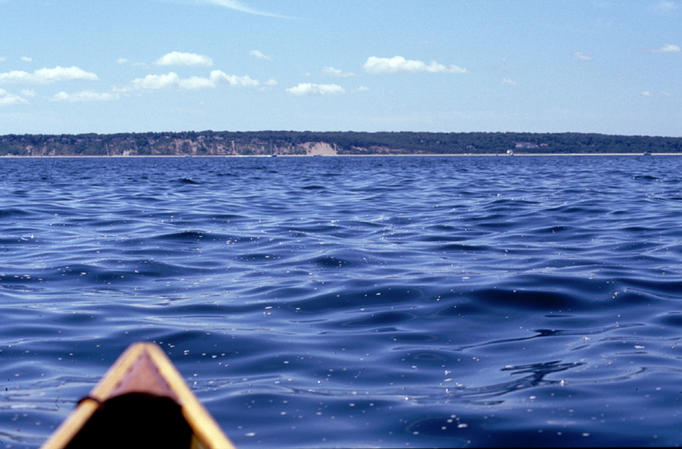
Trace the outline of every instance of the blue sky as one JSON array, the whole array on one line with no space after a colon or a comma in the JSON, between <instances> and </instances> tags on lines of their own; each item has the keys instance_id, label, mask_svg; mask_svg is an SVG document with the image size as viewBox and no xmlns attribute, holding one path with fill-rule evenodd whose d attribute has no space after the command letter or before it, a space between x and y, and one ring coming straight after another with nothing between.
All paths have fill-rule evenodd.
<instances>
[{"instance_id":1,"label":"blue sky","mask_svg":"<svg viewBox=\"0 0 682 449\"><path fill-rule=\"evenodd\" d=\"M682 136L682 0L490 0L0 0L0 134L228 130L476 131L595 132L612 134Z\"/></svg>"}]
</instances>

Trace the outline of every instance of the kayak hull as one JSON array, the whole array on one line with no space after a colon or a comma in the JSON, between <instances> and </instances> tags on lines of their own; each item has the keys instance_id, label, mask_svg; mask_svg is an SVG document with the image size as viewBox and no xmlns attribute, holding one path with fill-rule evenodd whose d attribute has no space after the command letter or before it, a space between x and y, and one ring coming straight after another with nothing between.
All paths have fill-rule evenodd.
<instances>
[{"instance_id":1,"label":"kayak hull","mask_svg":"<svg viewBox=\"0 0 682 449\"><path fill-rule=\"evenodd\" d=\"M153 447L199 449L234 449L234 445L230 442L210 415L199 402L165 354L155 343L137 343L130 346L119 358L85 399L81 400L72 414L67 418L42 447L42 449L76 449L92 447Z\"/></svg>"}]
</instances>

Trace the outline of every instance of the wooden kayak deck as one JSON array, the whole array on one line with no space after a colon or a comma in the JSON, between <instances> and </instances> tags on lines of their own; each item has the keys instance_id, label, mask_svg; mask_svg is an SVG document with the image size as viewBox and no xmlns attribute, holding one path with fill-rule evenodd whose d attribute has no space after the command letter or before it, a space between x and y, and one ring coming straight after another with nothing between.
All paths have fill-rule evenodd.
<instances>
[{"instance_id":1,"label":"wooden kayak deck","mask_svg":"<svg viewBox=\"0 0 682 449\"><path fill-rule=\"evenodd\" d=\"M154 343L137 343L130 346L118 359L87 397L80 401L76 408L41 448L44 449L67 449L112 447L139 448L234 449L233 445L187 386L181 376L161 349Z\"/></svg>"}]
</instances>

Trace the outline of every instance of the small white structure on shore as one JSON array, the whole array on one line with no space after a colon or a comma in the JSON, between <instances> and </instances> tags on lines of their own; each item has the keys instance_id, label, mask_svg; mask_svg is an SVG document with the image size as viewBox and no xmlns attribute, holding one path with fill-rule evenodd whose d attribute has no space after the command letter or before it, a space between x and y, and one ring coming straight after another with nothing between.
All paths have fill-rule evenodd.
<instances>
[{"instance_id":1,"label":"small white structure on shore","mask_svg":"<svg viewBox=\"0 0 682 449\"><path fill-rule=\"evenodd\" d=\"M514 155L514 151L512 149L508 149L506 152L507 155L512 156Z\"/></svg>"}]
</instances>

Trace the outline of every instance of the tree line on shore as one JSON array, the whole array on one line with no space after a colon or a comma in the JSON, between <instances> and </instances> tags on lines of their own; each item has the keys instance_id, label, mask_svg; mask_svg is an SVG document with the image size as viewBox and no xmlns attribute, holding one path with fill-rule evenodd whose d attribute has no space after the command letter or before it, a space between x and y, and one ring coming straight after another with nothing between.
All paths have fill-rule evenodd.
<instances>
[{"instance_id":1,"label":"tree line on shore","mask_svg":"<svg viewBox=\"0 0 682 449\"><path fill-rule=\"evenodd\" d=\"M271 131L231 132L225 131L158 132L109 134L11 135L0 136L0 156L92 156L215 155L297 155L310 154L310 144L324 144L336 154L354 155L373 154L503 154L510 152L563 154L572 153L682 153L682 137L640 136L613 135L590 133L540 133L494 132L441 133L431 132L350 132Z\"/></svg>"}]
</instances>

